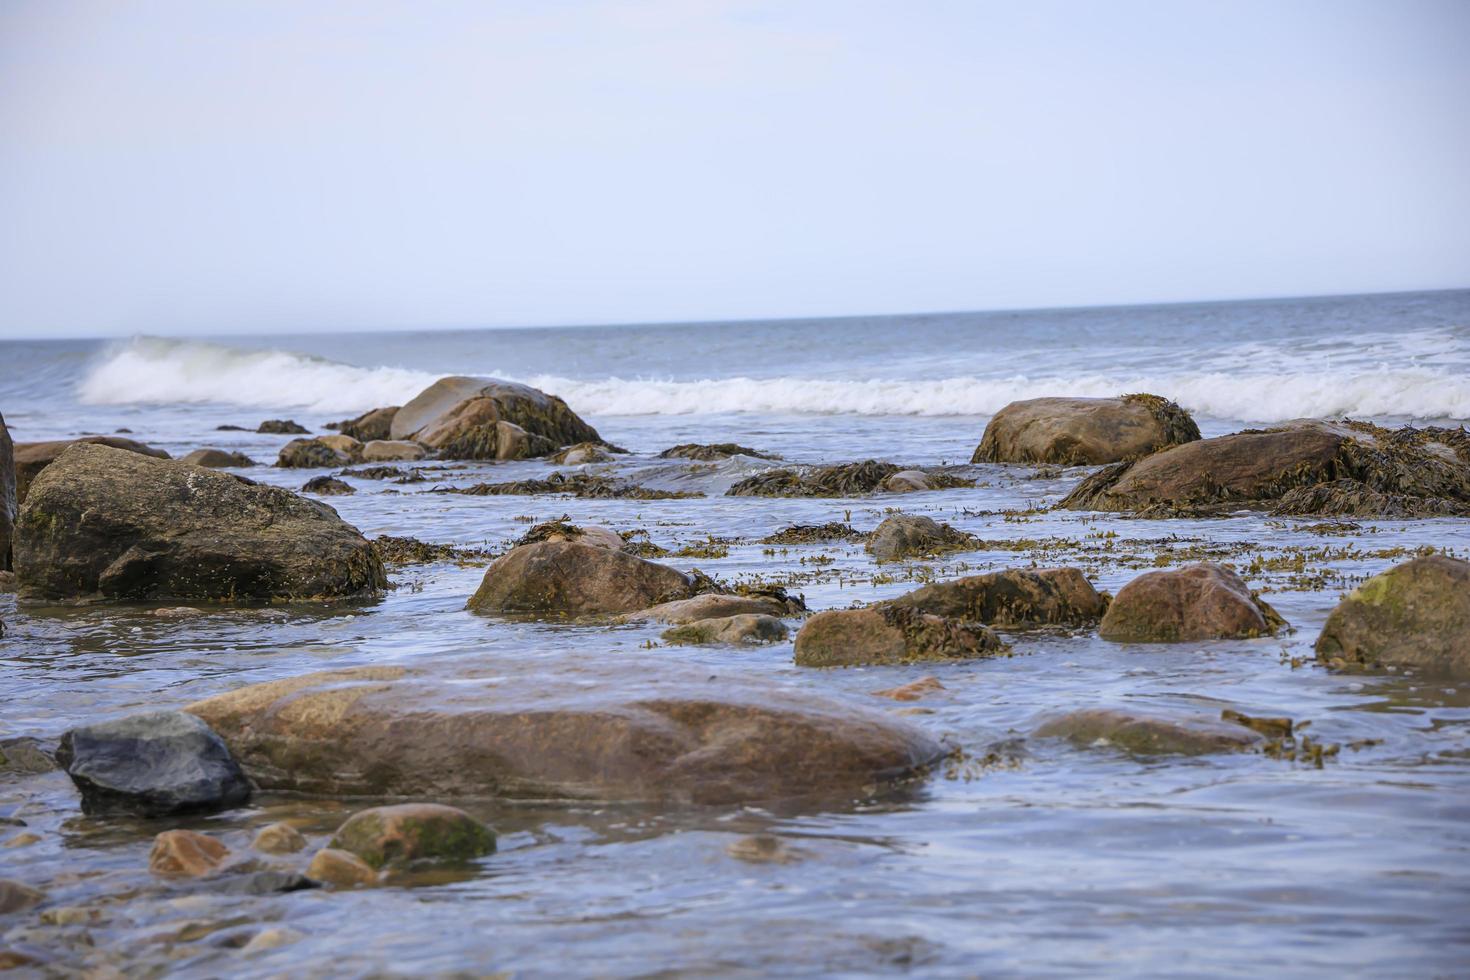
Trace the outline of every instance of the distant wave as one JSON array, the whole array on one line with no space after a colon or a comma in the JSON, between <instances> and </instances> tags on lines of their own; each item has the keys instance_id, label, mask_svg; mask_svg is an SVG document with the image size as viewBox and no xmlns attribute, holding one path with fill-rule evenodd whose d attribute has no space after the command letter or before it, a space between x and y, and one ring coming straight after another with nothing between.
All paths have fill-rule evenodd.
<instances>
[{"instance_id":1,"label":"distant wave","mask_svg":"<svg viewBox=\"0 0 1470 980\"><path fill-rule=\"evenodd\" d=\"M1265 424L1305 416L1407 417L1421 419L1470 419L1470 380L1455 366L1360 367L1325 370L1297 362L1281 372L1102 372L1068 375L852 380L787 377L758 379L743 377L689 381L608 378L591 380L542 375L511 378L562 396L578 412L590 415L671 415L737 413L950 416L992 414L1012 400L1050 395L1104 396L1143 390L1171 397L1199 416ZM439 375L393 367L363 368L283 350L247 350L203 342L139 338L110 348L79 384L80 399L89 404L208 403L348 412L407 401ZM472 365L453 365L452 372L490 374Z\"/></svg>"}]
</instances>

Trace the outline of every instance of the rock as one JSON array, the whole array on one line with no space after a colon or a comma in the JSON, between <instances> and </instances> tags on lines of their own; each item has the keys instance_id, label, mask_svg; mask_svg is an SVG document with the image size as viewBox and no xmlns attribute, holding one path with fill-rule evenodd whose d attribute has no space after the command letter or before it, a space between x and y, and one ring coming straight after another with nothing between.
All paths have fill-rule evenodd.
<instances>
[{"instance_id":1,"label":"rock","mask_svg":"<svg viewBox=\"0 0 1470 980\"><path fill-rule=\"evenodd\" d=\"M583 465L610 461L613 457L602 444L591 442L584 442L564 448L549 458L549 462L560 465Z\"/></svg>"},{"instance_id":2,"label":"rock","mask_svg":"<svg viewBox=\"0 0 1470 980\"><path fill-rule=\"evenodd\" d=\"M0 772L11 772L33 774L53 771L58 768L55 760L45 744L34 738L21 736L0 739Z\"/></svg>"},{"instance_id":3,"label":"rock","mask_svg":"<svg viewBox=\"0 0 1470 980\"><path fill-rule=\"evenodd\" d=\"M366 539L325 504L232 475L100 446L80 445L70 448L37 479L21 512L16 562L21 599L92 598L165 601L301 599L367 595L386 586L385 572Z\"/></svg>"},{"instance_id":4,"label":"rock","mask_svg":"<svg viewBox=\"0 0 1470 980\"><path fill-rule=\"evenodd\" d=\"M182 458L181 462L208 468L243 468L257 465L254 460L242 453L225 451L213 448L204 448L191 452Z\"/></svg>"},{"instance_id":5,"label":"rock","mask_svg":"<svg viewBox=\"0 0 1470 980\"><path fill-rule=\"evenodd\" d=\"M256 934L241 948L243 954L254 954L293 944L305 938L304 934L288 927L269 927Z\"/></svg>"},{"instance_id":6,"label":"rock","mask_svg":"<svg viewBox=\"0 0 1470 980\"><path fill-rule=\"evenodd\" d=\"M860 609L834 610L818 613L805 622L796 635L794 657L796 665L811 667L851 666L976 658L1006 653L1008 648L991 629L978 622L926 614L913 609L882 603Z\"/></svg>"},{"instance_id":7,"label":"rock","mask_svg":"<svg viewBox=\"0 0 1470 980\"><path fill-rule=\"evenodd\" d=\"M1301 420L1263 431L1249 431L1168 448L1136 462L1115 464L1087 478L1057 505L1068 509L1131 512L1160 517L1205 516L1243 509L1267 510L1280 515L1318 514L1369 517L1404 517L1470 514L1470 432L1437 428L1387 430L1365 422Z\"/></svg>"},{"instance_id":8,"label":"rock","mask_svg":"<svg viewBox=\"0 0 1470 980\"><path fill-rule=\"evenodd\" d=\"M914 701L941 690L945 690L944 686L936 677L927 676L897 687L871 692L873 696L886 698L898 701Z\"/></svg>"},{"instance_id":9,"label":"rock","mask_svg":"<svg viewBox=\"0 0 1470 980\"><path fill-rule=\"evenodd\" d=\"M189 707L220 733L255 782L266 790L338 796L421 798L571 799L729 804L823 793L850 794L911 773L949 751L917 729L848 701L830 700L747 679L711 678L708 671L619 653L614 670L591 664L565 671L472 657L405 667L377 666L314 674L242 688Z\"/></svg>"},{"instance_id":10,"label":"rock","mask_svg":"<svg viewBox=\"0 0 1470 980\"><path fill-rule=\"evenodd\" d=\"M2 415L0 415L0 573L12 569L12 541L18 508L14 446Z\"/></svg>"},{"instance_id":11,"label":"rock","mask_svg":"<svg viewBox=\"0 0 1470 980\"><path fill-rule=\"evenodd\" d=\"M1098 630L1103 640L1126 643L1175 642L1250 638L1272 635L1286 624L1271 606L1253 595L1247 584L1231 571L1214 563L1201 563L1173 570L1147 572L1127 583L1110 603Z\"/></svg>"},{"instance_id":12,"label":"rock","mask_svg":"<svg viewBox=\"0 0 1470 980\"><path fill-rule=\"evenodd\" d=\"M377 883L377 872L357 855L350 852L329 848L316 852L307 870L307 877L338 888L348 888L361 885L370 886Z\"/></svg>"},{"instance_id":13,"label":"rock","mask_svg":"<svg viewBox=\"0 0 1470 980\"><path fill-rule=\"evenodd\" d=\"M1173 402L1154 395L1142 394L1110 398L1039 398L1010 403L991 419L972 458L972 463L1049 463L1065 465L1097 465L1146 456L1165 447L1200 440L1200 432L1189 414Z\"/></svg>"},{"instance_id":14,"label":"rock","mask_svg":"<svg viewBox=\"0 0 1470 980\"><path fill-rule=\"evenodd\" d=\"M764 538L761 543L785 545L819 543L836 540L843 541L852 541L865 540L870 535L858 531L848 524L839 522L831 522L821 525L790 525Z\"/></svg>"},{"instance_id":15,"label":"rock","mask_svg":"<svg viewBox=\"0 0 1470 980\"><path fill-rule=\"evenodd\" d=\"M14 457L17 506L23 505L28 496L29 488L44 468L54 462L70 447L77 444L96 444L159 459L169 459L169 455L165 452L132 440L113 436L90 436L72 440L14 444Z\"/></svg>"},{"instance_id":16,"label":"rock","mask_svg":"<svg viewBox=\"0 0 1470 980\"><path fill-rule=\"evenodd\" d=\"M13 571L0 571L0 594L6 594L15 592L17 588L17 582Z\"/></svg>"},{"instance_id":17,"label":"rock","mask_svg":"<svg viewBox=\"0 0 1470 980\"><path fill-rule=\"evenodd\" d=\"M250 784L222 740L195 715L174 711L158 711L72 729L62 736L55 758L81 792L84 813L127 811L152 816L223 809L244 804L250 796Z\"/></svg>"},{"instance_id":18,"label":"rock","mask_svg":"<svg viewBox=\"0 0 1470 980\"><path fill-rule=\"evenodd\" d=\"M396 412L389 436L395 440L411 439L437 449L442 458L509 459L548 455L562 446L585 442L602 443L598 433L569 409L563 400L530 387L489 378L443 377Z\"/></svg>"},{"instance_id":19,"label":"rock","mask_svg":"<svg viewBox=\"0 0 1470 980\"><path fill-rule=\"evenodd\" d=\"M802 497L851 497L875 492L888 478L901 471L897 465L867 460L859 463L841 464L802 469L784 468L759 473L735 483L725 493L729 496Z\"/></svg>"},{"instance_id":20,"label":"rock","mask_svg":"<svg viewBox=\"0 0 1470 980\"><path fill-rule=\"evenodd\" d=\"M587 545L615 551L621 551L626 543L620 535L608 528L590 525L584 526L574 525L564 519L535 524L519 539L515 542L516 546L526 545L544 541L574 541Z\"/></svg>"},{"instance_id":21,"label":"rock","mask_svg":"<svg viewBox=\"0 0 1470 980\"><path fill-rule=\"evenodd\" d=\"M1361 584L1334 608L1315 644L1318 659L1374 667L1391 665L1413 667L1433 674L1470 675L1470 562L1432 554L1403 563Z\"/></svg>"},{"instance_id":22,"label":"rock","mask_svg":"<svg viewBox=\"0 0 1470 980\"><path fill-rule=\"evenodd\" d=\"M15 880L0 878L0 915L8 914L28 909L40 903L45 897L44 893Z\"/></svg>"},{"instance_id":23,"label":"rock","mask_svg":"<svg viewBox=\"0 0 1470 980\"><path fill-rule=\"evenodd\" d=\"M882 485L883 490L890 493L903 493L927 491L931 489L928 477L922 470L902 470L887 478Z\"/></svg>"},{"instance_id":24,"label":"rock","mask_svg":"<svg viewBox=\"0 0 1470 980\"><path fill-rule=\"evenodd\" d=\"M215 838L188 830L177 829L157 834L149 859L149 869L152 873L166 876L199 877L218 869L228 854L228 848Z\"/></svg>"},{"instance_id":25,"label":"rock","mask_svg":"<svg viewBox=\"0 0 1470 980\"><path fill-rule=\"evenodd\" d=\"M29 846L44 839L40 835L29 832L22 832L6 840L0 846L8 849Z\"/></svg>"},{"instance_id":26,"label":"rock","mask_svg":"<svg viewBox=\"0 0 1470 980\"><path fill-rule=\"evenodd\" d=\"M879 562L960 550L973 546L977 542L973 536L924 516L896 514L885 519L872 534L865 547Z\"/></svg>"},{"instance_id":27,"label":"rock","mask_svg":"<svg viewBox=\"0 0 1470 980\"><path fill-rule=\"evenodd\" d=\"M699 461L717 461L724 460L736 455L765 459L779 458L735 443L705 444L690 444L677 445L658 453L658 458L681 458Z\"/></svg>"},{"instance_id":28,"label":"rock","mask_svg":"<svg viewBox=\"0 0 1470 980\"><path fill-rule=\"evenodd\" d=\"M374 440L366 443L362 448L361 457L366 462L418 461L428 457L428 451L422 446L414 442L407 441Z\"/></svg>"},{"instance_id":29,"label":"rock","mask_svg":"<svg viewBox=\"0 0 1470 980\"><path fill-rule=\"evenodd\" d=\"M393 421L400 408L396 406L372 409L355 418L332 424L326 427L364 443L392 440L391 429Z\"/></svg>"},{"instance_id":30,"label":"rock","mask_svg":"<svg viewBox=\"0 0 1470 980\"><path fill-rule=\"evenodd\" d=\"M256 431L262 434L278 434L301 435L309 434L310 430L300 425L293 420L266 420L259 425Z\"/></svg>"},{"instance_id":31,"label":"rock","mask_svg":"<svg viewBox=\"0 0 1470 980\"><path fill-rule=\"evenodd\" d=\"M1038 737L1061 737L1083 747L1104 743L1137 755L1185 754L1190 755L1249 750L1264 741L1263 736L1250 728L1204 716L1157 713L1118 708L1095 708L1075 711L1045 722L1033 733Z\"/></svg>"},{"instance_id":32,"label":"rock","mask_svg":"<svg viewBox=\"0 0 1470 980\"><path fill-rule=\"evenodd\" d=\"M328 475L324 475L313 478L301 487L302 493L310 493L324 496L337 495L351 495L356 493L356 489L344 481Z\"/></svg>"},{"instance_id":33,"label":"rock","mask_svg":"<svg viewBox=\"0 0 1470 980\"><path fill-rule=\"evenodd\" d=\"M292 870L276 868L270 868L246 873L237 873L213 884L210 891L215 894L258 896L281 894L314 889L321 887L321 882Z\"/></svg>"},{"instance_id":34,"label":"rock","mask_svg":"<svg viewBox=\"0 0 1470 980\"><path fill-rule=\"evenodd\" d=\"M163 607L154 609L151 613L154 617L164 619L184 619L203 615L204 611L195 607L180 606L176 607Z\"/></svg>"},{"instance_id":35,"label":"rock","mask_svg":"<svg viewBox=\"0 0 1470 980\"><path fill-rule=\"evenodd\" d=\"M363 462L363 456L364 444L353 437L341 434L335 434L317 437L316 441L347 457L351 463Z\"/></svg>"},{"instance_id":36,"label":"rock","mask_svg":"<svg viewBox=\"0 0 1470 980\"><path fill-rule=\"evenodd\" d=\"M768 615L750 614L741 614L718 618L704 619L669 629L662 634L662 639L667 643L681 645L735 644L753 644L778 642L786 639L789 631L780 619Z\"/></svg>"},{"instance_id":37,"label":"rock","mask_svg":"<svg viewBox=\"0 0 1470 980\"><path fill-rule=\"evenodd\" d=\"M354 814L337 831L328 847L353 853L374 869L428 861L462 863L493 853L496 848L496 834L460 809L439 804L409 803L371 808Z\"/></svg>"},{"instance_id":38,"label":"rock","mask_svg":"<svg viewBox=\"0 0 1470 980\"><path fill-rule=\"evenodd\" d=\"M673 624L688 624L703 620L743 615L757 615L779 617L796 614L802 611L796 600L783 601L772 596L747 596L706 593L694 597L664 603L632 613L623 618L629 621L652 621Z\"/></svg>"},{"instance_id":39,"label":"rock","mask_svg":"<svg viewBox=\"0 0 1470 980\"><path fill-rule=\"evenodd\" d=\"M284 822L276 822L266 826L257 833L252 843L253 849L272 854L285 854L298 852L307 846L306 838L294 827Z\"/></svg>"},{"instance_id":40,"label":"rock","mask_svg":"<svg viewBox=\"0 0 1470 980\"><path fill-rule=\"evenodd\" d=\"M1096 591L1078 569L1065 567L1046 569L1010 569L928 585L889 601L888 605L940 616L983 623L1002 630L1021 630L1045 627L1085 627L1098 623L1107 606L1107 600Z\"/></svg>"},{"instance_id":41,"label":"rock","mask_svg":"<svg viewBox=\"0 0 1470 980\"><path fill-rule=\"evenodd\" d=\"M612 616L644 609L670 599L687 597L693 582L688 576L670 567L579 541L545 541L514 548L489 566L477 592L469 599L468 608L476 613L517 613L544 616Z\"/></svg>"},{"instance_id":42,"label":"rock","mask_svg":"<svg viewBox=\"0 0 1470 980\"><path fill-rule=\"evenodd\" d=\"M790 864L801 860L807 855L799 849L790 847L780 838L766 833L741 837L727 846L726 851L731 857L748 863L763 864Z\"/></svg>"},{"instance_id":43,"label":"rock","mask_svg":"<svg viewBox=\"0 0 1470 980\"><path fill-rule=\"evenodd\" d=\"M333 447L320 438L296 439L289 442L281 449L275 465L280 468L330 468L350 465L353 461L351 456Z\"/></svg>"}]
</instances>

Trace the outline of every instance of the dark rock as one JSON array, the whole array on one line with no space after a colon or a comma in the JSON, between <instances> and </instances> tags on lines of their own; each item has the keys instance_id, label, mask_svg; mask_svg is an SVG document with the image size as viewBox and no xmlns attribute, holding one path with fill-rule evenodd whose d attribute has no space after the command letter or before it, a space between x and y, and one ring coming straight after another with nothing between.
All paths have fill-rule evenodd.
<instances>
[{"instance_id":1,"label":"dark rock","mask_svg":"<svg viewBox=\"0 0 1470 980\"><path fill-rule=\"evenodd\" d=\"M716 618L702 619L666 630L660 637L664 642L675 645L708 645L719 644L736 645L780 642L788 637L788 629L780 619L770 615L746 613Z\"/></svg>"},{"instance_id":2,"label":"dark rock","mask_svg":"<svg viewBox=\"0 0 1470 980\"><path fill-rule=\"evenodd\" d=\"M983 623L1004 630L1021 630L1048 627L1083 627L1097 624L1106 609L1108 601L1095 590L1079 570L1072 568L1009 569L932 584L891 600L886 604L944 617Z\"/></svg>"},{"instance_id":3,"label":"dark rock","mask_svg":"<svg viewBox=\"0 0 1470 980\"><path fill-rule=\"evenodd\" d=\"M658 458L681 458L699 461L719 461L738 455L764 459L775 459L779 457L733 443L707 444L688 443L674 446L659 453Z\"/></svg>"},{"instance_id":4,"label":"dark rock","mask_svg":"<svg viewBox=\"0 0 1470 980\"><path fill-rule=\"evenodd\" d=\"M1417 668L1431 674L1470 675L1470 563L1438 554L1416 558L1369 579L1344 598L1331 613L1315 645L1318 658L1325 662L1342 661L1348 664L1373 667L1393 665Z\"/></svg>"},{"instance_id":5,"label":"dark rock","mask_svg":"<svg viewBox=\"0 0 1470 980\"><path fill-rule=\"evenodd\" d=\"M549 455L562 446L585 442L602 443L597 431L577 416L561 399L527 386L488 378L446 377L436 382L396 412L390 430L390 439L418 441L438 451L441 458L510 459Z\"/></svg>"},{"instance_id":6,"label":"dark rock","mask_svg":"<svg viewBox=\"0 0 1470 980\"><path fill-rule=\"evenodd\" d=\"M1009 648L989 627L974 621L928 614L912 609L881 603L859 609L831 610L815 614L803 624L795 640L794 660L797 665L811 667L850 666L969 659L1008 653Z\"/></svg>"},{"instance_id":7,"label":"dark rock","mask_svg":"<svg viewBox=\"0 0 1470 980\"><path fill-rule=\"evenodd\" d=\"M879 489L888 478L901 470L897 465L872 460L857 463L841 464L802 469L784 468L757 474L735 483L726 493L730 496L803 497L849 497L869 494Z\"/></svg>"},{"instance_id":8,"label":"dark rock","mask_svg":"<svg viewBox=\"0 0 1470 980\"><path fill-rule=\"evenodd\" d=\"M81 443L103 445L155 458L169 459L168 453L129 439L111 436L90 436L72 440L14 444L14 453L17 506L24 504L31 484L44 468L59 458L64 451L73 445Z\"/></svg>"},{"instance_id":9,"label":"dark rock","mask_svg":"<svg viewBox=\"0 0 1470 980\"><path fill-rule=\"evenodd\" d=\"M35 738L22 736L0 739L0 772L11 772L33 774L52 771L58 768L54 755L54 744L47 743Z\"/></svg>"},{"instance_id":10,"label":"dark rock","mask_svg":"<svg viewBox=\"0 0 1470 980\"><path fill-rule=\"evenodd\" d=\"M12 567L12 541L18 509L16 486L16 474L13 442L1 414L0 416L0 571L9 571Z\"/></svg>"},{"instance_id":11,"label":"dark rock","mask_svg":"<svg viewBox=\"0 0 1470 980\"><path fill-rule=\"evenodd\" d=\"M682 499L704 497L702 493L653 489L586 472L565 473L558 472L545 479L534 479L492 484L481 483L465 488L436 488L436 492L456 493L477 496L567 494L580 498L599 499Z\"/></svg>"},{"instance_id":12,"label":"dark rock","mask_svg":"<svg viewBox=\"0 0 1470 980\"><path fill-rule=\"evenodd\" d=\"M368 595L387 584L383 569L366 539L325 504L232 475L91 444L71 447L38 478L21 512L16 556L21 599L93 598L167 601L304 599Z\"/></svg>"},{"instance_id":13,"label":"dark rock","mask_svg":"<svg viewBox=\"0 0 1470 980\"><path fill-rule=\"evenodd\" d=\"M469 599L468 608L477 613L508 613L558 617L609 616L633 612L677 598L688 598L694 583L690 577L670 567L580 541L544 541L515 548L490 566L477 592Z\"/></svg>"},{"instance_id":14,"label":"dark rock","mask_svg":"<svg viewBox=\"0 0 1470 980\"><path fill-rule=\"evenodd\" d=\"M924 516L898 514L885 519L870 536L865 549L879 561L891 561L909 557L939 554L974 547L977 541L973 536Z\"/></svg>"},{"instance_id":15,"label":"dark rock","mask_svg":"<svg viewBox=\"0 0 1470 980\"><path fill-rule=\"evenodd\" d=\"M331 424L327 428L334 429L363 443L390 440L393 421L400 409L396 405L372 409L355 418Z\"/></svg>"},{"instance_id":16,"label":"dark rock","mask_svg":"<svg viewBox=\"0 0 1470 980\"><path fill-rule=\"evenodd\" d=\"M38 904L45 899L45 893L15 880L0 878L0 916L29 909Z\"/></svg>"},{"instance_id":17,"label":"dark rock","mask_svg":"<svg viewBox=\"0 0 1470 980\"><path fill-rule=\"evenodd\" d=\"M345 482L332 476L322 475L309 480L302 488L302 492L320 495L350 495L356 492L355 488Z\"/></svg>"},{"instance_id":18,"label":"dark rock","mask_svg":"<svg viewBox=\"0 0 1470 980\"><path fill-rule=\"evenodd\" d=\"M1189 414L1173 402L1155 395L1140 394L1111 398L1040 398L1010 403L992 418L972 458L973 463L1048 463L1066 465L1097 465L1146 456L1163 448L1200 439L1200 432Z\"/></svg>"},{"instance_id":19,"label":"dark rock","mask_svg":"<svg viewBox=\"0 0 1470 980\"><path fill-rule=\"evenodd\" d=\"M230 874L212 881L209 889L210 893L243 896L262 896L295 892L320 888L322 883L297 872L280 869L269 869L239 874Z\"/></svg>"},{"instance_id":20,"label":"dark rock","mask_svg":"<svg viewBox=\"0 0 1470 980\"><path fill-rule=\"evenodd\" d=\"M242 453L225 451L212 448L205 448L191 452L181 459L181 462L211 468L237 468L252 467L257 465L254 460Z\"/></svg>"},{"instance_id":21,"label":"dark rock","mask_svg":"<svg viewBox=\"0 0 1470 980\"><path fill-rule=\"evenodd\" d=\"M215 431L239 431L244 432L253 431L246 427L230 424L218 425Z\"/></svg>"},{"instance_id":22,"label":"dark rock","mask_svg":"<svg viewBox=\"0 0 1470 980\"><path fill-rule=\"evenodd\" d=\"M1199 754L1242 751L1254 748L1264 741L1263 736L1250 728L1205 716L1179 715L1120 708L1080 709L1046 722L1035 731L1036 737L1059 737L1067 739L1080 747L1089 747L1102 743L1137 755Z\"/></svg>"},{"instance_id":23,"label":"dark rock","mask_svg":"<svg viewBox=\"0 0 1470 980\"><path fill-rule=\"evenodd\" d=\"M497 847L494 831L457 808L437 804L408 803L373 808L356 813L339 828L328 847L355 854L373 869L427 862L463 863L493 853Z\"/></svg>"},{"instance_id":24,"label":"dark rock","mask_svg":"<svg viewBox=\"0 0 1470 980\"><path fill-rule=\"evenodd\" d=\"M1267 603L1253 595L1246 583L1231 571L1217 564L1202 563L1178 569L1145 573L1124 586L1110 604L1098 630L1101 638L1115 642L1177 642L1269 636L1287 624Z\"/></svg>"},{"instance_id":25,"label":"dark rock","mask_svg":"<svg viewBox=\"0 0 1470 980\"><path fill-rule=\"evenodd\" d=\"M836 522L819 525L790 525L762 539L762 543L783 545L817 543L835 540L850 541L865 540L868 535L855 529L848 524Z\"/></svg>"},{"instance_id":26,"label":"dark rock","mask_svg":"<svg viewBox=\"0 0 1470 980\"><path fill-rule=\"evenodd\" d=\"M350 453L339 451L320 438L292 440L281 449L275 466L282 468L329 468L350 465L354 460Z\"/></svg>"},{"instance_id":27,"label":"dark rock","mask_svg":"<svg viewBox=\"0 0 1470 980\"><path fill-rule=\"evenodd\" d=\"M241 769L220 737L195 715L173 711L160 711L72 729L63 735L55 757L82 793L82 809L88 813L123 811L152 816L225 809L246 803L251 789Z\"/></svg>"},{"instance_id":28,"label":"dark rock","mask_svg":"<svg viewBox=\"0 0 1470 980\"><path fill-rule=\"evenodd\" d=\"M311 433L308 429L300 425L293 420L280 420L276 419L263 421L257 428L257 433L266 434L276 434L305 435Z\"/></svg>"}]
</instances>

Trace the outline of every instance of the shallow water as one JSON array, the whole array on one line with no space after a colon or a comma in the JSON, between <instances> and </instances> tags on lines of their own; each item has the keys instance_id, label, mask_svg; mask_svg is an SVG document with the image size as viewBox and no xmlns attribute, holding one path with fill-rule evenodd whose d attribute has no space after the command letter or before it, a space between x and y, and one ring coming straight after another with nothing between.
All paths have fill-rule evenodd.
<instances>
[{"instance_id":1,"label":"shallow water","mask_svg":"<svg viewBox=\"0 0 1470 980\"><path fill-rule=\"evenodd\" d=\"M500 833L500 851L463 874L410 877L373 891L222 895L216 883L162 884L145 871L152 834L173 825L215 832L238 854L261 824L291 818L318 846L359 802L264 797L227 814L166 822L84 818L65 775L0 776L0 815L22 819L40 843L0 850L0 873L45 887L48 905L0 919L0 944L41 955L62 972L88 966L189 976L352 975L506 971L517 976L1134 974L1457 975L1470 959L1470 683L1398 674L1338 675L1314 666L1310 645L1343 590L1427 546L1470 557L1470 520L1360 521L1341 526L1244 514L1212 521L1152 521L1044 510L1088 471L1038 478L1031 467L976 466L977 488L856 500L769 500L718 496L736 478L772 464L744 458L713 466L653 459L674 442L733 440L804 462L876 457L918 465L965 463L984 429L985 412L863 413L851 404L826 411L693 412L585 413L605 437L634 451L613 469L648 485L710 493L706 498L636 501L432 494L433 485L350 480L359 493L328 501L361 531L501 550L533 521L561 517L647 533L669 550L729 539L727 556L663 559L727 579L780 581L818 610L898 595L924 581L1014 565L1075 564L1111 592L1143 570L1211 557L1234 564L1295 628L1275 639L1160 646L1108 645L1092 635L1013 635L1014 657L965 663L811 671L793 666L791 642L750 649L654 647L662 627L508 622L464 611L483 567L442 563L393 569L396 588L369 604L222 610L169 621L136 607L23 607L0 595L1 735L55 736L78 722L185 703L248 683L331 667L431 659L543 672L570 686L690 665L716 677L752 677L901 714L966 752L921 783L866 798L724 808L471 803ZM270 460L289 437L213 431L216 424L290 415L313 428L372 403L316 389L249 403L221 384L217 401L100 403L86 387L140 347L7 345L24 374L0 378L0 407L22 441L124 427L176 455L209 444ZM1024 737L1047 712L1104 703L1145 703L1215 714L1226 708L1309 721L1312 739L1342 746L1322 767L1254 754L1151 760ZM1360 379L1442 372L1433 417L1453 419L1470 386L1441 363L1470 351L1465 293L1372 306L1384 362L1376 367L1346 346L1337 370ZM868 531L893 507L947 521L986 540L986 550L879 567L856 545L767 546L760 539L786 525L844 521ZM646 394L755 374L741 357L763 345L773 378L816 377L793 368L791 331L749 325L740 344L718 332L708 351L656 347ZM587 331L596 343L544 332L539 362L523 336L506 342L515 377L560 373L590 395L620 372L630 337ZM944 370L943 343L921 322L911 362L852 354L833 379L880 377L918 389L928 378L972 375L986 359L961 339L1006 334L948 327L955 371ZM488 334L355 345L350 362L381 386L387 369L428 373L495 368L462 355L506 339ZM1291 304L1211 307L1211 335L1238 344L1268 328L1302 350L1335 342L1317 319L1294 320ZM1166 348L1157 370L1183 378L1192 363L1158 311L1143 312L1139 349ZM558 468L534 462L471 465L442 475L459 485L544 475ZM1037 313L1010 324L1038 345L1068 333L1076 319ZM905 706L869 693L933 674L945 690ZM752 834L775 835L785 861L752 861L737 843ZM239 947L272 924L297 931L297 942L257 953ZM296 489L317 472L256 467L249 477ZM325 354L342 338L270 340L280 350ZM1439 331L1443 342L1420 356L1391 329L1397 315L1402 335ZM1200 413L1207 435L1233 430L1254 420ZM165 344L175 376L198 351ZM133 363L140 391L166 384ZM1125 378L1123 353L1096 373ZM90 909L50 924L47 909Z\"/></svg>"}]
</instances>

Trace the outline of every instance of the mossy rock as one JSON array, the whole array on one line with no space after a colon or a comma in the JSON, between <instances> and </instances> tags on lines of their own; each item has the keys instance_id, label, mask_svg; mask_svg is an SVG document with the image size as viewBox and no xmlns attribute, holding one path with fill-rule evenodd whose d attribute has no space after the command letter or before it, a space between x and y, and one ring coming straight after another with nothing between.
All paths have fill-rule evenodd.
<instances>
[{"instance_id":1,"label":"mossy rock","mask_svg":"<svg viewBox=\"0 0 1470 980\"><path fill-rule=\"evenodd\" d=\"M495 852L497 835L491 829L457 808L438 804L411 803L368 809L353 815L337 831L327 847L355 854L374 869L426 862L464 863Z\"/></svg>"},{"instance_id":2,"label":"mossy rock","mask_svg":"<svg viewBox=\"0 0 1470 980\"><path fill-rule=\"evenodd\" d=\"M1419 668L1434 674L1470 675L1470 562L1437 555L1415 558L1368 580L1343 599L1330 615L1314 646L1319 660L1371 667L1395 665Z\"/></svg>"},{"instance_id":3,"label":"mossy rock","mask_svg":"<svg viewBox=\"0 0 1470 980\"><path fill-rule=\"evenodd\" d=\"M1009 654L1009 647L987 626L975 621L929 614L888 604L878 604L860 609L831 610L814 615L804 623L795 640L794 662L799 666L820 667L894 664L929 661L963 660Z\"/></svg>"}]
</instances>

